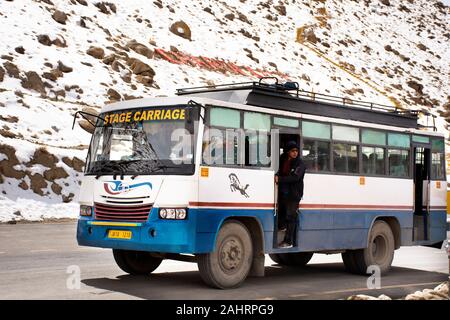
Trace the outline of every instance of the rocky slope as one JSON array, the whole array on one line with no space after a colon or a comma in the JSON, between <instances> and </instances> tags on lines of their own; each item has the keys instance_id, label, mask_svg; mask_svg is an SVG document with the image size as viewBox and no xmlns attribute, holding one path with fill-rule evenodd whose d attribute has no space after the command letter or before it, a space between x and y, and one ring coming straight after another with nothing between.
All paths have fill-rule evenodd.
<instances>
[{"instance_id":1,"label":"rocky slope","mask_svg":"<svg viewBox=\"0 0 450 320\"><path fill-rule=\"evenodd\" d=\"M46 215L32 213L43 209L50 216L76 216L76 196L90 135L78 128L71 130L72 116L78 110L89 107L98 110L106 102L133 98L174 94L175 89L181 87L257 80L258 76L276 76L282 79L300 82L301 89L392 105L402 108L424 109L439 116L437 123L439 130L448 133L445 119L450 120L449 73L449 32L447 27L449 8L438 1L414 0L366 0L362 1L318 0L250 1L246 0L212 1L138 0L105 2L80 0L12 0L0 2L1 39L0 52L0 221L15 219L40 219ZM61 210L61 202L68 204Z\"/></svg>"}]
</instances>

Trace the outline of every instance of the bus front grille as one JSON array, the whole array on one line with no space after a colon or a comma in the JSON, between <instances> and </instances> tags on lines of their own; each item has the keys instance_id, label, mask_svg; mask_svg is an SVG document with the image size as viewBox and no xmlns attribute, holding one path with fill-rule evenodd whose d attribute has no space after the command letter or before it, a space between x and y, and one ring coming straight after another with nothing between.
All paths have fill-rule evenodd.
<instances>
[{"instance_id":1,"label":"bus front grille","mask_svg":"<svg viewBox=\"0 0 450 320\"><path fill-rule=\"evenodd\" d=\"M95 217L96 220L121 221L144 222L147 220L152 207L152 204L136 205L126 205L121 206L98 203L94 203L94 207Z\"/></svg>"}]
</instances>

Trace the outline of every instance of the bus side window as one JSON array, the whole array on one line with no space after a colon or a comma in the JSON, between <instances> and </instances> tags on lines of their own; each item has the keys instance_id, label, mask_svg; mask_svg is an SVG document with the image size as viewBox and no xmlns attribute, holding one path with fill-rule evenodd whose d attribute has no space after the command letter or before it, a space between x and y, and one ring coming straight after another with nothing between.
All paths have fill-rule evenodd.
<instances>
[{"instance_id":1,"label":"bus side window","mask_svg":"<svg viewBox=\"0 0 450 320\"><path fill-rule=\"evenodd\" d=\"M316 149L316 145L315 141L311 140L307 140L305 139L303 143L302 156L307 169L310 171L318 171Z\"/></svg>"},{"instance_id":2,"label":"bus side window","mask_svg":"<svg viewBox=\"0 0 450 320\"><path fill-rule=\"evenodd\" d=\"M304 139L303 144L302 154L302 158L308 170L312 172L323 171L329 171L330 149L330 143L323 141L317 141L309 139Z\"/></svg>"},{"instance_id":3,"label":"bus side window","mask_svg":"<svg viewBox=\"0 0 450 320\"><path fill-rule=\"evenodd\" d=\"M440 139L438 140L433 138L432 143L431 166L431 179L436 180L445 180L445 147L444 140Z\"/></svg>"},{"instance_id":4,"label":"bus side window","mask_svg":"<svg viewBox=\"0 0 450 320\"><path fill-rule=\"evenodd\" d=\"M383 148L373 147L362 147L362 154L363 174L371 174L384 175L385 172L384 167L385 157L384 153L385 153Z\"/></svg>"},{"instance_id":5,"label":"bus side window","mask_svg":"<svg viewBox=\"0 0 450 320\"><path fill-rule=\"evenodd\" d=\"M402 177L408 177L409 175L409 150L389 149L388 153L389 163L389 173L391 176Z\"/></svg>"},{"instance_id":6,"label":"bus side window","mask_svg":"<svg viewBox=\"0 0 450 320\"><path fill-rule=\"evenodd\" d=\"M329 167L330 159L330 142L318 141L317 144L317 149L318 153L317 157L318 163L318 171L330 171Z\"/></svg>"},{"instance_id":7,"label":"bus side window","mask_svg":"<svg viewBox=\"0 0 450 320\"><path fill-rule=\"evenodd\" d=\"M264 167L270 167L271 163L271 150L270 135L262 131L257 132L257 131L248 130L245 135L245 166Z\"/></svg>"}]
</instances>

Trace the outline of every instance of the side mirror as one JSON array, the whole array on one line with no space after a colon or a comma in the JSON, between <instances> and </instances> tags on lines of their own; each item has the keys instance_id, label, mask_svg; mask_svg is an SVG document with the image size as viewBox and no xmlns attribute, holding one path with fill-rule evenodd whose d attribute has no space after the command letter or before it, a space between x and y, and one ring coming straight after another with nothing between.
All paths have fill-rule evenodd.
<instances>
[{"instance_id":1,"label":"side mirror","mask_svg":"<svg viewBox=\"0 0 450 320\"><path fill-rule=\"evenodd\" d=\"M72 130L75 124L75 120L77 119L77 115L80 114L83 119L79 120L78 122L81 128L87 132L91 134L94 132L95 128L95 124L97 121L97 119L102 119L103 121L105 120L100 117L99 118L99 114L95 109L88 107L84 107L81 111L77 111L74 116L74 119L72 128Z\"/></svg>"}]
</instances>

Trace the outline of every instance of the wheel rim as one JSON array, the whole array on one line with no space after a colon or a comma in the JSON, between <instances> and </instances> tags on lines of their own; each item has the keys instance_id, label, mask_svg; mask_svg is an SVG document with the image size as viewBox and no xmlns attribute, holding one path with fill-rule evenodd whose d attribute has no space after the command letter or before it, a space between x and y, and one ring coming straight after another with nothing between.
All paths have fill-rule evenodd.
<instances>
[{"instance_id":1,"label":"wheel rim","mask_svg":"<svg viewBox=\"0 0 450 320\"><path fill-rule=\"evenodd\" d=\"M372 244L371 253L374 261L378 264L383 264L387 257L387 249L388 245L387 244L387 240L384 236L380 235L377 235L373 240Z\"/></svg>"},{"instance_id":2,"label":"wheel rim","mask_svg":"<svg viewBox=\"0 0 450 320\"><path fill-rule=\"evenodd\" d=\"M219 263L221 268L225 273L230 274L234 273L239 269L242 264L243 259L244 255L244 251L242 243L238 239L234 237L230 237L224 241L220 249L219 254Z\"/></svg>"}]
</instances>

